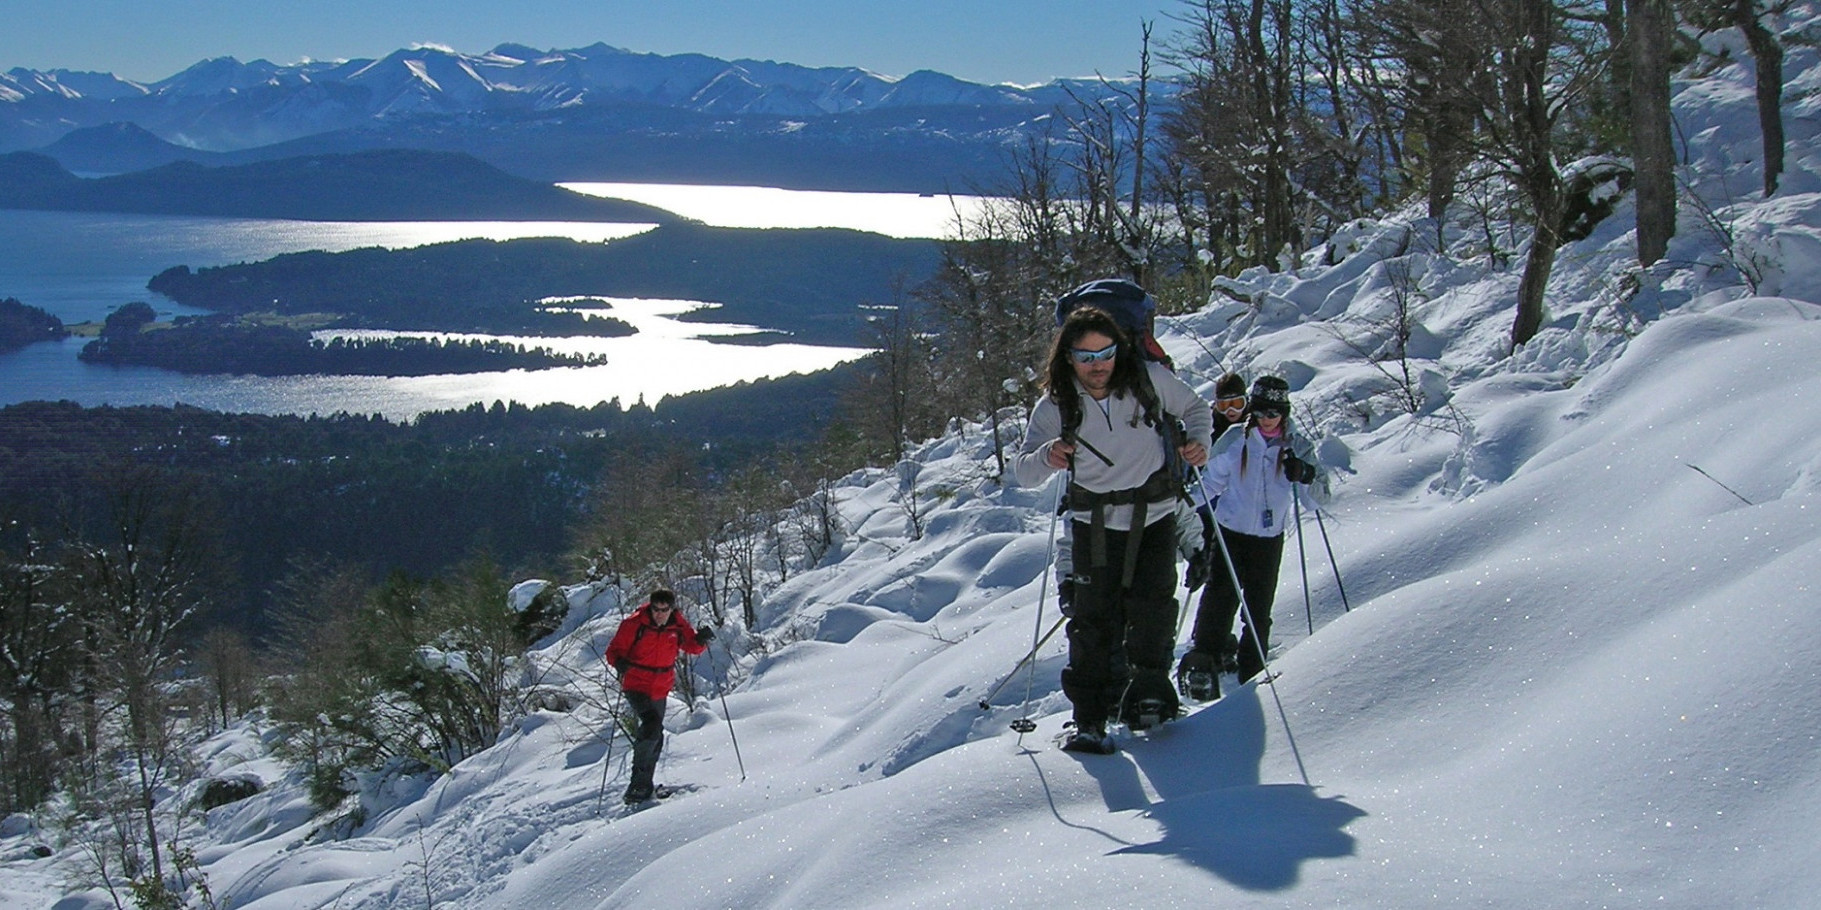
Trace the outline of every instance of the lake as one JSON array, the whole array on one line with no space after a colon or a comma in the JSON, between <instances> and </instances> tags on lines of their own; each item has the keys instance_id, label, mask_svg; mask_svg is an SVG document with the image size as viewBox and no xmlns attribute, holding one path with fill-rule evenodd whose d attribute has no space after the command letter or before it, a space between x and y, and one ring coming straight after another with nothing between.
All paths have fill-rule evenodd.
<instances>
[{"instance_id":1,"label":"lake","mask_svg":"<svg viewBox=\"0 0 1821 910\"><path fill-rule=\"evenodd\" d=\"M87 339L37 344L0 358L0 405L32 400L69 400L88 406L184 403L221 411L279 414L377 413L398 421L426 412L503 401L592 405L617 398L627 404L763 378L826 369L865 355L865 349L781 343L761 345L717 343L714 339L761 331L763 327L686 323L668 318L715 302L606 299L614 314L640 330L629 338L507 339L567 351L607 354L608 364L590 367L413 377L306 376L293 377L189 376L152 368L88 365L75 357ZM98 320L125 303L143 299L163 316L200 314L144 289L151 276L173 265L200 267L262 260L282 253L316 249L335 252L370 246L402 248L469 238L505 239L557 236L593 242L631 236L653 225L551 222L326 222L0 210L0 294L42 308L70 324ZM846 227L904 237L942 236L953 222L955 205L972 206L975 200L888 193L831 193L736 187L576 184L576 190L651 202L712 225L739 227Z\"/></svg>"}]
</instances>

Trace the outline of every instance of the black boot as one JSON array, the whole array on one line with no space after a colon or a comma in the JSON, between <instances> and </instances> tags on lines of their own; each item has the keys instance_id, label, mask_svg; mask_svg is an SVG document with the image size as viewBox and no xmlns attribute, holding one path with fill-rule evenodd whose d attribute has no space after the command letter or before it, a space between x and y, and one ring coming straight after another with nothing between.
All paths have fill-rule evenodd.
<instances>
[{"instance_id":1,"label":"black boot","mask_svg":"<svg viewBox=\"0 0 1821 910\"><path fill-rule=\"evenodd\" d=\"M1116 746L1106 732L1104 724L1078 724L1061 747L1066 751L1091 754L1113 754L1116 750Z\"/></svg>"},{"instance_id":2,"label":"black boot","mask_svg":"<svg viewBox=\"0 0 1821 910\"><path fill-rule=\"evenodd\" d=\"M1184 654L1177 669L1178 688L1186 697L1202 702L1210 702L1219 699L1220 693L1217 672L1219 660L1216 656L1202 651L1192 650Z\"/></svg>"},{"instance_id":3,"label":"black boot","mask_svg":"<svg viewBox=\"0 0 1821 910\"><path fill-rule=\"evenodd\" d=\"M1218 665L1219 672L1228 673L1236 673L1239 668L1239 661L1240 645L1234 635L1228 633L1220 644L1217 651Z\"/></svg>"},{"instance_id":4,"label":"black boot","mask_svg":"<svg viewBox=\"0 0 1821 910\"><path fill-rule=\"evenodd\" d=\"M1132 731L1145 730L1176 718L1181 713L1180 702L1170 679L1168 666L1159 667L1133 666L1131 680L1121 701L1121 718Z\"/></svg>"}]
</instances>

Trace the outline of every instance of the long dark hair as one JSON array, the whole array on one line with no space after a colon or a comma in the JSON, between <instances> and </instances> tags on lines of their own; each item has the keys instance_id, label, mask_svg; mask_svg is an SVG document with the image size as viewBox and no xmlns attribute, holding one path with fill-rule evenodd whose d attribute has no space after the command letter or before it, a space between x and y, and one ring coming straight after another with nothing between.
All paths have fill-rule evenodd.
<instances>
[{"instance_id":1,"label":"long dark hair","mask_svg":"<svg viewBox=\"0 0 1821 910\"><path fill-rule=\"evenodd\" d=\"M1109 380L1109 391L1122 397L1128 390L1138 397L1146 425L1155 425L1160 403L1145 374L1146 366L1131 338L1108 312L1093 306L1081 306L1072 311L1065 320L1054 341L1048 360L1044 388L1060 411L1065 436L1071 436L1082 420L1080 397L1075 388L1075 374L1071 352L1086 333L1098 333L1113 339L1117 346L1113 372Z\"/></svg>"}]
</instances>

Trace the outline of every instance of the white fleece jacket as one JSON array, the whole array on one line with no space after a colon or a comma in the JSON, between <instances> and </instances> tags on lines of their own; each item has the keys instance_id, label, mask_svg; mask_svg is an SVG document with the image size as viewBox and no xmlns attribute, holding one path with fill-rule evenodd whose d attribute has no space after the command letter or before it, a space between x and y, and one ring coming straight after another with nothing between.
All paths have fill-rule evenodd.
<instances>
[{"instance_id":1,"label":"white fleece jacket","mask_svg":"<svg viewBox=\"0 0 1821 910\"><path fill-rule=\"evenodd\" d=\"M1111 395L1103 401L1096 401L1075 381L1074 392L1080 397L1083 420L1077 434L1074 482L1091 491L1104 493L1140 487L1165 461L1165 437L1143 422L1142 408L1135 395ZM1058 471L1047 464L1048 447L1061 439L1061 415L1051 393L1046 394L1034 409L1017 456L1013 459L1013 474L1020 486L1038 487ZM1211 446L1212 414L1208 403L1164 365L1147 361L1147 370L1164 412L1183 421L1187 441ZM1132 506L1122 505L1105 508L1105 527L1117 530L1130 530ZM1173 513L1171 508L1147 508L1146 525ZM1084 523L1091 518L1085 511L1072 515Z\"/></svg>"}]
</instances>

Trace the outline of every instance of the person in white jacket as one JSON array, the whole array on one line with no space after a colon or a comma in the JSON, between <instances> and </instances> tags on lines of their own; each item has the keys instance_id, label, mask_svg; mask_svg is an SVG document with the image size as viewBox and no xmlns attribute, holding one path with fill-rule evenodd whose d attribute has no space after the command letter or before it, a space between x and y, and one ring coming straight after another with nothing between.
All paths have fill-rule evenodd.
<instances>
[{"instance_id":1,"label":"person in white jacket","mask_svg":"<svg viewBox=\"0 0 1821 910\"><path fill-rule=\"evenodd\" d=\"M1219 698L1217 673L1223 669L1235 671L1241 684L1262 672L1270 644L1271 617L1287 527L1294 518L1292 495L1302 495L1312 508L1325 496L1325 481L1309 441L1294 431L1287 383L1277 376L1261 376L1253 383L1246 422L1230 427L1216 442L1204 474L1206 493L1216 498L1215 520L1232 560L1232 573L1216 551L1196 620L1192 645L1178 666L1178 676L1188 697L1204 701ZM1231 632L1241 600L1231 581L1236 573L1244 598L1243 633L1236 645Z\"/></svg>"},{"instance_id":2,"label":"person in white jacket","mask_svg":"<svg viewBox=\"0 0 1821 910\"><path fill-rule=\"evenodd\" d=\"M1068 504L1075 551L1073 607L1068 628L1070 656L1060 682L1073 707L1075 731L1065 748L1073 751L1110 752L1106 726L1116 710L1129 725L1141 726L1176 716L1180 706L1169 676L1175 636L1176 537L1174 501L1182 488L1171 454L1198 468L1206 462L1212 417L1207 403L1164 365L1143 361L1127 334L1106 311L1087 305L1068 314L1051 349L1045 380L1046 393L1034 409L1012 471L1017 481L1028 488L1044 484L1058 471L1069 470ZM1176 421L1181 421L1182 438L1175 437Z\"/></svg>"}]
</instances>

